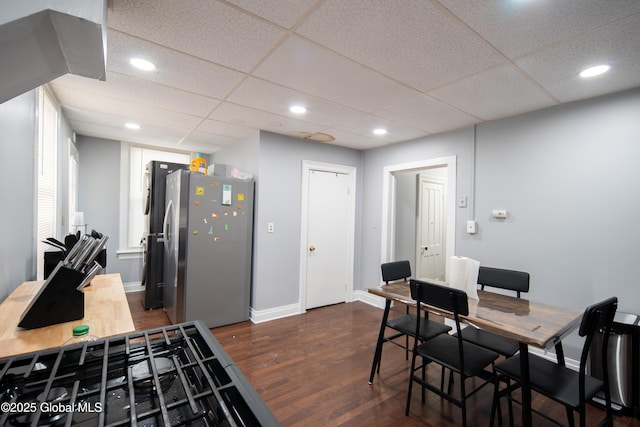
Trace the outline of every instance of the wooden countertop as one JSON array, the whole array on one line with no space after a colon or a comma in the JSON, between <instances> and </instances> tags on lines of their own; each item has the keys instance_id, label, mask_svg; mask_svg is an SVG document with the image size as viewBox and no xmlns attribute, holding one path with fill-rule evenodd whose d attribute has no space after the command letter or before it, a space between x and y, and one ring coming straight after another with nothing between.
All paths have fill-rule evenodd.
<instances>
[{"instance_id":1,"label":"wooden countertop","mask_svg":"<svg viewBox=\"0 0 640 427\"><path fill-rule=\"evenodd\" d=\"M72 336L73 328L78 325L85 324L90 327L90 334L94 335L99 338L133 332L135 328L121 279L118 273L99 275L92 280L90 285L84 288L85 300L84 318L78 320L57 324L35 329L24 329L17 326L24 311L42 286L45 281L31 281L22 283L0 306L0 358L59 346Z\"/></svg>"}]
</instances>

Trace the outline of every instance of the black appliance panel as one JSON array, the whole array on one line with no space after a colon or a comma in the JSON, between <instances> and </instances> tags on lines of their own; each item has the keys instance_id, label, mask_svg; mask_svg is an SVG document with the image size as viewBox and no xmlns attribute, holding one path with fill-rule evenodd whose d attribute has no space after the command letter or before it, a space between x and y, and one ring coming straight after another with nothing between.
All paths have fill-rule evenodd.
<instances>
[{"instance_id":1,"label":"black appliance panel","mask_svg":"<svg viewBox=\"0 0 640 427\"><path fill-rule=\"evenodd\" d=\"M0 425L47 425L51 426L74 425L98 426L113 425L166 426L186 425L193 426L279 426L280 424L208 329L200 322L189 322L167 327L11 357L0 360L0 400L3 410L0 414Z\"/></svg>"}]
</instances>

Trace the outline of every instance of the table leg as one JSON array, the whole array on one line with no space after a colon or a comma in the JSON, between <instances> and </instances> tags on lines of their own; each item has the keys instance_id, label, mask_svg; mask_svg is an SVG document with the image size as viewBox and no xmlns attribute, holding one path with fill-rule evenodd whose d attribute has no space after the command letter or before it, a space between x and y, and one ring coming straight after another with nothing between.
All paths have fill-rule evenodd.
<instances>
[{"instance_id":1,"label":"table leg","mask_svg":"<svg viewBox=\"0 0 640 427\"><path fill-rule=\"evenodd\" d=\"M524 343L520 343L520 364L522 395L522 421L524 427L532 427L531 402L530 376L529 374L529 364L528 345Z\"/></svg>"},{"instance_id":2,"label":"table leg","mask_svg":"<svg viewBox=\"0 0 640 427\"><path fill-rule=\"evenodd\" d=\"M386 326L390 309L391 301L390 299L385 299L385 306L376 347L370 375L369 382L370 386L372 384L376 369L377 369L380 363L382 348Z\"/></svg>"}]
</instances>

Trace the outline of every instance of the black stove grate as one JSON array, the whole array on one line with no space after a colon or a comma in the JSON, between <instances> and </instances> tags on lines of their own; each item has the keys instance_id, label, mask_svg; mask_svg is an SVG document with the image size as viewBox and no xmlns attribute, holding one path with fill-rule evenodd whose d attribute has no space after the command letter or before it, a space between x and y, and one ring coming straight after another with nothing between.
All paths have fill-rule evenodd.
<instances>
[{"instance_id":1,"label":"black stove grate","mask_svg":"<svg viewBox=\"0 0 640 427\"><path fill-rule=\"evenodd\" d=\"M189 322L176 325L7 358L0 360L0 425L31 426L45 425L54 426L279 426L278 422L259 396L207 328L201 322Z\"/></svg>"}]
</instances>

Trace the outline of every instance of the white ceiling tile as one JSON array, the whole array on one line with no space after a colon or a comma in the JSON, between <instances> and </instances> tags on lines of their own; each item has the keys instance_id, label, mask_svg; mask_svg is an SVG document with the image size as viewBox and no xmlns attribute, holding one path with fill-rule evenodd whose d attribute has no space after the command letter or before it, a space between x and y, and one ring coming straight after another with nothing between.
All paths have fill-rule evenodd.
<instances>
[{"instance_id":1,"label":"white ceiling tile","mask_svg":"<svg viewBox=\"0 0 640 427\"><path fill-rule=\"evenodd\" d=\"M260 65L253 74L263 78L314 96L365 112L372 111L390 103L397 102L412 95L413 91L407 87L315 44L295 36L290 37Z\"/></svg>"},{"instance_id":2,"label":"white ceiling tile","mask_svg":"<svg viewBox=\"0 0 640 427\"><path fill-rule=\"evenodd\" d=\"M329 126L339 126L352 117L361 113L354 110L286 87L256 78L249 78L242 83L226 101L264 111L277 112L282 115L297 120ZM306 113L300 115L289 112L289 107L294 104L301 105L307 108Z\"/></svg>"},{"instance_id":3,"label":"white ceiling tile","mask_svg":"<svg viewBox=\"0 0 640 427\"><path fill-rule=\"evenodd\" d=\"M508 57L513 58L539 49L568 38L585 33L630 15L640 13L640 2L624 0L574 0L548 1L484 0L480 2L471 2L467 0L438 0L446 7Z\"/></svg>"},{"instance_id":4,"label":"white ceiling tile","mask_svg":"<svg viewBox=\"0 0 640 427\"><path fill-rule=\"evenodd\" d=\"M316 132L323 128L324 126L270 113L263 111L227 102L224 102L211 114L209 118L236 124L251 126L257 129L267 130L276 133L284 133L286 129L295 132Z\"/></svg>"},{"instance_id":5,"label":"white ceiling tile","mask_svg":"<svg viewBox=\"0 0 640 427\"><path fill-rule=\"evenodd\" d=\"M226 0L229 2L263 18L287 28L291 28L308 10L312 6L318 1L316 0L263 0L259 1L251 0Z\"/></svg>"},{"instance_id":6,"label":"white ceiling tile","mask_svg":"<svg viewBox=\"0 0 640 427\"><path fill-rule=\"evenodd\" d=\"M144 80L136 79L132 77L111 72L107 72L107 81L101 81L68 74L55 80L51 84L56 93L71 88L95 95L130 101L151 107L173 111L180 113L193 115L205 118L220 101L215 99L179 90Z\"/></svg>"},{"instance_id":7,"label":"white ceiling tile","mask_svg":"<svg viewBox=\"0 0 640 427\"><path fill-rule=\"evenodd\" d=\"M184 0L177 4L174 0L111 0L109 11L109 27L160 44L239 70L248 71L267 53L284 34L283 30L240 11L221 2L208 0Z\"/></svg>"},{"instance_id":8,"label":"white ceiling tile","mask_svg":"<svg viewBox=\"0 0 640 427\"><path fill-rule=\"evenodd\" d=\"M89 97L83 91L72 88L67 88L63 91L56 92L54 85L54 91L57 98L61 101L64 106L89 111L100 112L116 116L121 118L123 124L129 121L134 121L189 130L193 129L202 119L197 117L184 114L151 107L137 103L108 97Z\"/></svg>"},{"instance_id":9,"label":"white ceiling tile","mask_svg":"<svg viewBox=\"0 0 640 427\"><path fill-rule=\"evenodd\" d=\"M219 147L222 147L230 145L237 141L237 138L230 137L203 132L191 132L185 139L181 144L187 142L212 145Z\"/></svg>"},{"instance_id":10,"label":"white ceiling tile","mask_svg":"<svg viewBox=\"0 0 640 427\"><path fill-rule=\"evenodd\" d=\"M383 141L388 143L397 142L413 139L427 135L427 133L418 129L403 125L397 122L383 118L362 113L348 120L342 127L339 126L335 128L376 140ZM387 133L383 135L376 135L372 132L379 127L387 130Z\"/></svg>"},{"instance_id":11,"label":"white ceiling tile","mask_svg":"<svg viewBox=\"0 0 640 427\"><path fill-rule=\"evenodd\" d=\"M531 55L520 58L514 62L561 101L568 102L640 86L640 14L633 17L623 20L581 37L574 38ZM588 67L604 63L609 63L613 67L608 73L589 79L583 79L578 76L579 72Z\"/></svg>"},{"instance_id":12,"label":"white ceiling tile","mask_svg":"<svg viewBox=\"0 0 640 427\"><path fill-rule=\"evenodd\" d=\"M223 136L234 138L244 138L256 131L253 128L236 124L213 120L207 119L200 123L196 131L209 134L213 134Z\"/></svg>"},{"instance_id":13,"label":"white ceiling tile","mask_svg":"<svg viewBox=\"0 0 640 427\"><path fill-rule=\"evenodd\" d=\"M390 144L389 142L378 138L368 137L350 132L332 128L324 128L320 132L328 134L334 137L336 141L326 143L332 145L336 145L359 150L374 148Z\"/></svg>"},{"instance_id":14,"label":"white ceiling tile","mask_svg":"<svg viewBox=\"0 0 640 427\"><path fill-rule=\"evenodd\" d=\"M501 65L466 78L444 87L431 91L430 95L459 109L484 120L491 120L516 115L521 113L555 105L555 101L538 87L522 75L510 65Z\"/></svg>"},{"instance_id":15,"label":"white ceiling tile","mask_svg":"<svg viewBox=\"0 0 640 427\"><path fill-rule=\"evenodd\" d=\"M453 107L438 100L422 94L419 94L414 97L389 106L381 110L374 112L376 115L390 119L429 133L438 133L443 132L477 123L479 119L473 117Z\"/></svg>"},{"instance_id":16,"label":"white ceiling tile","mask_svg":"<svg viewBox=\"0 0 640 427\"><path fill-rule=\"evenodd\" d=\"M382 1L360 0L327 0L304 22L296 32L327 47L421 91L442 85L464 76L502 62L503 58L488 45L438 6L425 0Z\"/></svg>"},{"instance_id":17,"label":"white ceiling tile","mask_svg":"<svg viewBox=\"0 0 640 427\"><path fill-rule=\"evenodd\" d=\"M108 30L108 55L107 66L108 70L128 75L144 80L152 81L167 86L215 98L222 99L243 79L246 74L217 65L205 60L112 30ZM151 73L135 69L128 61L133 57L141 57L154 63L158 69Z\"/></svg>"}]
</instances>

